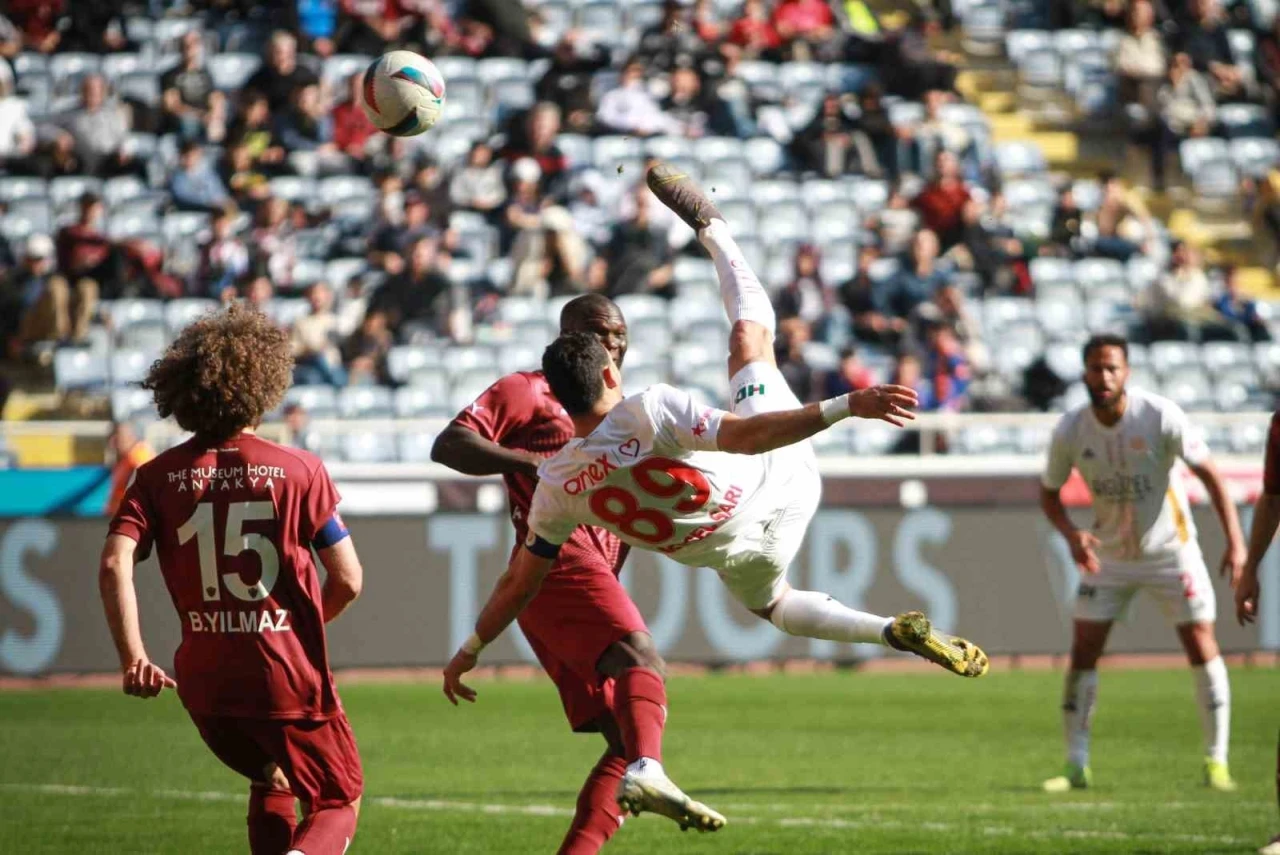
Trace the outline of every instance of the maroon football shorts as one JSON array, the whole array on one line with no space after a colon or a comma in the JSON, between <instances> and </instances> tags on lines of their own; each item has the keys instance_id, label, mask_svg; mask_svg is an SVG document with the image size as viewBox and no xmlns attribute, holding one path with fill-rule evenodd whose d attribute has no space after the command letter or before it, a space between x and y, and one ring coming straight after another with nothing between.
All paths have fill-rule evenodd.
<instances>
[{"instance_id":1,"label":"maroon football shorts","mask_svg":"<svg viewBox=\"0 0 1280 855\"><path fill-rule=\"evenodd\" d=\"M610 570L582 568L572 572L558 568L547 576L539 592L519 618L519 624L541 664L558 689L567 718L573 730L582 732L598 730L591 723L610 710L613 681L603 677L596 671L596 663L608 647L634 632L648 632L643 618L617 577Z\"/></svg>"},{"instance_id":2,"label":"maroon football shorts","mask_svg":"<svg viewBox=\"0 0 1280 855\"><path fill-rule=\"evenodd\" d=\"M253 781L265 781L264 770L272 763L278 765L290 782L292 791L308 811L340 807L353 802L363 791L362 766L355 739L345 713L324 721L252 719L192 714L192 718L207 746L225 765Z\"/></svg>"}]
</instances>

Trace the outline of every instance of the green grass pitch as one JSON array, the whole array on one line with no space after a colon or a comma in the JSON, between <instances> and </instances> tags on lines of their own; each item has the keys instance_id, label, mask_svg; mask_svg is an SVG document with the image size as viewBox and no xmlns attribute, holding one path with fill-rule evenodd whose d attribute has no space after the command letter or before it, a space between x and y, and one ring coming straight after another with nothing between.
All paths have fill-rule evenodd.
<instances>
[{"instance_id":1,"label":"green grass pitch","mask_svg":"<svg viewBox=\"0 0 1280 855\"><path fill-rule=\"evenodd\" d=\"M1242 787L1236 794L1209 793L1200 784L1201 740L1187 671L1104 672L1094 732L1095 789L1058 798L1040 794L1037 783L1060 768L1059 676L1051 673L995 673L978 682L934 675L841 672L805 675L675 677L671 681L665 765L683 788L726 813L730 825L717 835L682 834L669 822L649 815L627 821L606 853L723 853L727 855L885 853L1166 853L1250 852L1280 827L1273 794L1275 741L1280 719L1280 676L1275 671L1238 669L1234 673L1233 770ZM565 829L578 787L602 746L598 737L569 734L549 682L480 682L476 707L451 709L434 684L351 685L342 692L365 759L366 804L352 853L552 853ZM245 851L243 783L207 753L173 695L144 703L103 689L0 693L0 853L223 853Z\"/></svg>"}]
</instances>

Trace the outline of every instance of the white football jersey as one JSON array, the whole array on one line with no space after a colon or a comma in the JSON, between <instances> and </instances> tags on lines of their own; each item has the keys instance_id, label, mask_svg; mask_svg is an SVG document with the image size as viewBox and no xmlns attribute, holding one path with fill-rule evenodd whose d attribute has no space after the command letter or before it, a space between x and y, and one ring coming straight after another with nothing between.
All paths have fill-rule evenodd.
<instances>
[{"instance_id":1,"label":"white football jersey","mask_svg":"<svg viewBox=\"0 0 1280 855\"><path fill-rule=\"evenodd\" d=\"M697 404L688 393L661 383L621 401L589 436L572 440L539 467L539 481L530 509L529 532L552 545L562 545L580 523L606 528L634 547L661 552L686 565L722 567L735 533L750 523L752 504L762 492L766 471L765 457L717 452L718 429L727 412Z\"/></svg>"},{"instance_id":2,"label":"white football jersey","mask_svg":"<svg viewBox=\"0 0 1280 855\"><path fill-rule=\"evenodd\" d=\"M1194 466L1207 460L1210 452L1199 431L1191 426L1184 412L1172 400L1130 388L1126 409L1119 422L1110 428L1100 424L1087 403L1065 414L1054 431L1042 484L1049 489L1059 489L1067 482L1073 468L1078 469L1091 490L1096 521L1093 531L1101 541L1100 556L1117 561L1153 561L1171 558L1197 536L1184 489L1170 476L1179 458Z\"/></svg>"}]
</instances>

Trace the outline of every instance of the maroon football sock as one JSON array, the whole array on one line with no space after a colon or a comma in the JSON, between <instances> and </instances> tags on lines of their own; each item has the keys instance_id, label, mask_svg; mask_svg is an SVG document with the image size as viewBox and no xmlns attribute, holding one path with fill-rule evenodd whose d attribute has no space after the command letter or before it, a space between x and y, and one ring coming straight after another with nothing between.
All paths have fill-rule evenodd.
<instances>
[{"instance_id":1,"label":"maroon football sock","mask_svg":"<svg viewBox=\"0 0 1280 855\"><path fill-rule=\"evenodd\" d=\"M667 714L667 701L663 679L655 670L642 667L634 667L626 670L616 679L614 689L614 715L622 735L628 761L633 762L644 756L661 762L662 736Z\"/></svg>"},{"instance_id":2,"label":"maroon football sock","mask_svg":"<svg viewBox=\"0 0 1280 855\"><path fill-rule=\"evenodd\" d=\"M343 855L354 836L357 818L355 810L349 805L342 807L318 810L309 814L298 828L293 843L293 849L306 855Z\"/></svg>"},{"instance_id":3,"label":"maroon football sock","mask_svg":"<svg viewBox=\"0 0 1280 855\"><path fill-rule=\"evenodd\" d=\"M621 826L624 815L616 803L616 791L627 764L625 758L606 752L593 769L578 796L575 815L569 830L559 850L557 855L595 855Z\"/></svg>"},{"instance_id":4,"label":"maroon football sock","mask_svg":"<svg viewBox=\"0 0 1280 855\"><path fill-rule=\"evenodd\" d=\"M290 849L297 821L294 795L289 791L263 786L251 785L247 822L251 855L283 855Z\"/></svg>"}]
</instances>

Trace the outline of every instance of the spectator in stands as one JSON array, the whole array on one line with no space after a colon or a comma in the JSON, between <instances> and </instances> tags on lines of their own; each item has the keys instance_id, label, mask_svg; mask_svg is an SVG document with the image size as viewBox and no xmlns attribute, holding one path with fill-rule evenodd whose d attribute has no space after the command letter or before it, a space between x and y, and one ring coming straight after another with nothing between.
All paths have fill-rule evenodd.
<instances>
[{"instance_id":1,"label":"spectator in stands","mask_svg":"<svg viewBox=\"0 0 1280 855\"><path fill-rule=\"evenodd\" d=\"M955 284L947 283L939 287L930 300L917 306L910 319L915 340L922 342L928 341L930 329L934 326L944 326L949 330L967 361L978 371L984 370L990 361L988 349L981 338L980 326L969 308L963 292Z\"/></svg>"},{"instance_id":2,"label":"spectator in stands","mask_svg":"<svg viewBox=\"0 0 1280 855\"><path fill-rule=\"evenodd\" d=\"M603 247L610 239L613 219L603 202L608 193L604 177L596 170L584 170L576 175L571 186L571 200L568 207L573 218L576 231L590 244L596 247Z\"/></svg>"},{"instance_id":3,"label":"spectator in stands","mask_svg":"<svg viewBox=\"0 0 1280 855\"><path fill-rule=\"evenodd\" d=\"M1123 181L1114 173L1104 171L1099 179L1103 189L1101 204L1091 216L1097 232L1092 251L1096 254L1124 261L1143 250L1143 245L1150 239L1154 232L1153 220L1144 203L1124 185Z\"/></svg>"},{"instance_id":4,"label":"spectator in stands","mask_svg":"<svg viewBox=\"0 0 1280 855\"><path fill-rule=\"evenodd\" d=\"M862 163L862 171L870 177L878 178L885 177L895 181L899 174L899 143L910 138L910 130L897 128L891 121L887 107L883 101L883 89L875 82L865 85L859 94L859 114L854 124L853 138L860 154L862 152L860 136L864 137L875 159Z\"/></svg>"},{"instance_id":5,"label":"spectator in stands","mask_svg":"<svg viewBox=\"0 0 1280 855\"><path fill-rule=\"evenodd\" d=\"M211 223L211 239L201 247L195 286L192 290L197 295L225 301L227 291L233 291L238 280L249 272L250 258L247 246L234 232L235 208L228 206L214 212Z\"/></svg>"},{"instance_id":6,"label":"spectator in stands","mask_svg":"<svg viewBox=\"0 0 1280 855\"><path fill-rule=\"evenodd\" d=\"M662 101L660 106L673 122L672 133L689 138L696 138L707 135L714 136L737 136L737 127L726 103L713 91L704 90L702 77L690 56L676 59L676 64L669 76L670 93Z\"/></svg>"},{"instance_id":7,"label":"spectator in stands","mask_svg":"<svg viewBox=\"0 0 1280 855\"><path fill-rule=\"evenodd\" d=\"M513 273L508 293L534 296L542 298L583 292L585 285L585 270L588 253L582 237L576 233L572 215L563 207L555 205L541 209L538 227L522 230L512 248Z\"/></svg>"},{"instance_id":8,"label":"spectator in stands","mask_svg":"<svg viewBox=\"0 0 1280 855\"><path fill-rule=\"evenodd\" d=\"M1076 254L1083 245L1083 232L1084 214L1076 202L1073 184L1068 181L1060 188L1057 202L1052 217L1048 242L1040 247L1040 254L1062 257Z\"/></svg>"},{"instance_id":9,"label":"spectator in stands","mask_svg":"<svg viewBox=\"0 0 1280 855\"><path fill-rule=\"evenodd\" d=\"M928 22L923 12L917 9L913 11L907 26L898 32L893 40L887 44L880 64L886 89L889 93L916 101L928 90L954 91L955 87L957 56L944 51L933 51L928 42Z\"/></svg>"},{"instance_id":10,"label":"spectator in stands","mask_svg":"<svg viewBox=\"0 0 1280 855\"><path fill-rule=\"evenodd\" d=\"M1156 190L1163 190L1165 183L1165 163L1169 154L1176 152L1178 144L1186 138L1209 136L1216 123L1216 105L1208 80L1193 68L1191 59L1187 53L1174 54L1168 73L1168 78L1160 90L1158 97L1160 108L1159 126L1152 136L1152 180Z\"/></svg>"},{"instance_id":11,"label":"spectator in stands","mask_svg":"<svg viewBox=\"0 0 1280 855\"><path fill-rule=\"evenodd\" d=\"M912 202L912 207L919 212L923 225L935 233L944 252L962 239L964 230L964 211L971 198L970 190L961 177L959 160L955 154L945 149L940 149L934 157L934 177L921 191Z\"/></svg>"},{"instance_id":12,"label":"spectator in stands","mask_svg":"<svg viewBox=\"0 0 1280 855\"><path fill-rule=\"evenodd\" d=\"M1201 264L1199 253L1187 243L1179 240L1173 244L1168 270L1154 281L1143 296L1146 312L1147 331L1151 340L1193 340L1200 325L1213 314L1210 305L1212 297L1211 286Z\"/></svg>"},{"instance_id":13,"label":"spectator in stands","mask_svg":"<svg viewBox=\"0 0 1280 855\"><path fill-rule=\"evenodd\" d=\"M541 172L536 162L529 157L514 161L510 169L510 190L500 225L499 237L500 253L508 253L523 231L541 228L541 212L547 202L539 189Z\"/></svg>"},{"instance_id":14,"label":"spectator in stands","mask_svg":"<svg viewBox=\"0 0 1280 855\"><path fill-rule=\"evenodd\" d=\"M597 46L585 43L576 32L571 30L564 35L554 48L550 67L535 86L535 96L539 102L551 103L559 108L566 132L584 134L592 131L594 123L594 109L591 97L592 74L610 65L608 52Z\"/></svg>"},{"instance_id":15,"label":"spectator in stands","mask_svg":"<svg viewBox=\"0 0 1280 855\"><path fill-rule=\"evenodd\" d=\"M853 335L857 340L871 344L895 347L908 327L905 317L893 314L887 306L891 284L878 282L872 275L873 266L880 258L880 250L873 242L859 246L855 276L843 285L840 292L840 301L850 315Z\"/></svg>"},{"instance_id":16,"label":"spectator in stands","mask_svg":"<svg viewBox=\"0 0 1280 855\"><path fill-rule=\"evenodd\" d=\"M306 408L297 402L285 404L282 411L283 422L288 432L288 442L291 446L317 454L319 450L316 433L309 429L310 416Z\"/></svg>"},{"instance_id":17,"label":"spectator in stands","mask_svg":"<svg viewBox=\"0 0 1280 855\"><path fill-rule=\"evenodd\" d=\"M77 221L60 229L56 236L57 267L60 273L74 281L88 279L96 282L104 298L113 299L118 296L119 260L112 243L104 232L105 206L100 196L87 192L80 199Z\"/></svg>"},{"instance_id":18,"label":"spectator in stands","mask_svg":"<svg viewBox=\"0 0 1280 855\"><path fill-rule=\"evenodd\" d=\"M81 85L81 106L66 119L64 128L74 142L75 154L87 172L100 175L114 175L130 171L134 165L132 157L125 151L124 144L131 130L131 123L128 109L115 98L108 98L107 83L101 75L90 74L83 79Z\"/></svg>"},{"instance_id":19,"label":"spectator in stands","mask_svg":"<svg viewBox=\"0 0 1280 855\"><path fill-rule=\"evenodd\" d=\"M1218 0L1187 0L1188 19L1181 26L1179 50L1188 54L1196 70L1208 75L1216 97L1220 100L1241 100L1247 96L1242 70L1236 65L1231 51L1226 21Z\"/></svg>"},{"instance_id":20,"label":"spectator in stands","mask_svg":"<svg viewBox=\"0 0 1280 855\"><path fill-rule=\"evenodd\" d=\"M631 217L614 224L610 240L596 260L590 280L593 288L602 289L611 297L633 293L648 293L670 298L676 295L672 264L673 255L665 229L656 228L651 215L656 200L646 187L639 185L631 194L634 211Z\"/></svg>"},{"instance_id":21,"label":"spectator in stands","mask_svg":"<svg viewBox=\"0 0 1280 855\"><path fill-rule=\"evenodd\" d=\"M1272 108L1273 118L1280 105L1280 14L1272 20L1271 27L1257 39L1254 55L1255 76L1262 89L1262 94L1266 102Z\"/></svg>"},{"instance_id":22,"label":"spectator in stands","mask_svg":"<svg viewBox=\"0 0 1280 855\"><path fill-rule=\"evenodd\" d=\"M60 20L68 0L10 0L5 10L12 22L20 29L23 43L27 48L46 54L52 53L58 49L61 39L59 28Z\"/></svg>"},{"instance_id":23,"label":"spectator in stands","mask_svg":"<svg viewBox=\"0 0 1280 855\"><path fill-rule=\"evenodd\" d=\"M180 149L179 167L172 177L169 188L175 205L179 210L211 213L224 208L233 202L224 184L207 162L201 144L193 140L186 140Z\"/></svg>"},{"instance_id":24,"label":"spectator in stands","mask_svg":"<svg viewBox=\"0 0 1280 855\"><path fill-rule=\"evenodd\" d=\"M641 36L637 51L637 56L646 58L654 72L667 71L674 67L677 56L693 56L700 61L705 57L706 47L693 24L690 7L680 0L664 0L663 16L659 23L645 31Z\"/></svg>"},{"instance_id":25,"label":"spectator in stands","mask_svg":"<svg viewBox=\"0 0 1280 855\"><path fill-rule=\"evenodd\" d=\"M332 109L332 141L336 149L360 164L365 164L370 152L368 143L375 138L376 129L369 120L361 105L361 91L364 75L363 72L349 76L347 83L347 96L345 100Z\"/></svg>"},{"instance_id":26,"label":"spectator in stands","mask_svg":"<svg viewBox=\"0 0 1280 855\"><path fill-rule=\"evenodd\" d=\"M342 387L346 385L346 373L339 350L336 345L338 320L333 310L333 291L326 282L315 282L306 289L306 296L309 306L309 312L294 323L291 333L292 348L295 361L294 382L301 385L320 384Z\"/></svg>"},{"instance_id":27,"label":"spectator in stands","mask_svg":"<svg viewBox=\"0 0 1280 855\"><path fill-rule=\"evenodd\" d=\"M124 32L124 11L125 3L121 0L93 0L93 2L67 2L67 15L59 21L60 39L58 50L68 52L106 53L127 50L130 46Z\"/></svg>"},{"instance_id":28,"label":"spectator in stands","mask_svg":"<svg viewBox=\"0 0 1280 855\"><path fill-rule=\"evenodd\" d=\"M779 0L775 6L772 15L772 24L783 44L784 55L792 61L833 61L838 57L841 46L840 34L835 25L835 19L829 5L821 0Z\"/></svg>"},{"instance_id":29,"label":"spectator in stands","mask_svg":"<svg viewBox=\"0 0 1280 855\"><path fill-rule=\"evenodd\" d=\"M453 207L449 192L449 185L446 174L434 157L426 153L420 153L413 162L413 171L407 186L425 199L429 207L429 221L449 238L449 217Z\"/></svg>"},{"instance_id":30,"label":"spectator in stands","mask_svg":"<svg viewBox=\"0 0 1280 855\"><path fill-rule=\"evenodd\" d=\"M272 129L272 109L265 94L246 93L241 112L228 135L231 146L243 145L249 153L254 168L264 172L275 172L282 166L286 157L286 151L276 139Z\"/></svg>"},{"instance_id":31,"label":"spectator in stands","mask_svg":"<svg viewBox=\"0 0 1280 855\"><path fill-rule=\"evenodd\" d=\"M22 32L12 20L0 13L0 57L11 59L21 52L23 45Z\"/></svg>"},{"instance_id":32,"label":"spectator in stands","mask_svg":"<svg viewBox=\"0 0 1280 855\"><path fill-rule=\"evenodd\" d=\"M105 516L113 516L124 498L126 492L133 479L137 469L155 457L155 452L143 437L143 431L130 422L115 422L112 426L107 442L108 460L111 466L110 487L104 510Z\"/></svg>"},{"instance_id":33,"label":"spectator in stands","mask_svg":"<svg viewBox=\"0 0 1280 855\"><path fill-rule=\"evenodd\" d=\"M41 342L70 343L83 343L97 309L99 290L97 282L85 277L77 278L73 289L66 277L55 272L53 243L46 235L36 234L28 238L23 264L11 271L5 280L4 291L8 292L5 302L21 308L21 314L5 319L9 323L19 319L15 338L10 338L10 353L15 356L22 349Z\"/></svg>"},{"instance_id":34,"label":"spectator in stands","mask_svg":"<svg viewBox=\"0 0 1280 855\"><path fill-rule=\"evenodd\" d=\"M296 32L312 53L322 57L331 56L335 51L334 37L337 31L339 12L339 0L294 0L290 5L291 14L287 29Z\"/></svg>"},{"instance_id":35,"label":"spectator in stands","mask_svg":"<svg viewBox=\"0 0 1280 855\"><path fill-rule=\"evenodd\" d=\"M950 327L945 324L936 324L929 327L926 334L927 346L924 371L932 386L933 409L955 411L967 408L967 392L972 379L972 371L962 347Z\"/></svg>"},{"instance_id":36,"label":"spectator in stands","mask_svg":"<svg viewBox=\"0 0 1280 855\"><path fill-rule=\"evenodd\" d=\"M295 91L288 109L278 114L275 121L275 137L288 152L308 151L323 155L339 154L338 149L333 140L333 121L318 84L309 84L298 87Z\"/></svg>"},{"instance_id":37,"label":"spectator in stands","mask_svg":"<svg viewBox=\"0 0 1280 855\"><path fill-rule=\"evenodd\" d=\"M657 101L648 90L646 83L646 72L644 62L637 57L632 57L623 67L617 87L607 92L601 97L596 116L603 130L611 133L644 136L673 132L673 122L662 111Z\"/></svg>"},{"instance_id":38,"label":"spectator in stands","mask_svg":"<svg viewBox=\"0 0 1280 855\"><path fill-rule=\"evenodd\" d=\"M554 140L561 131L561 118L560 109L552 103L542 102L535 105L528 113L523 122L518 122L508 142L499 153L501 158L510 165L523 158L532 159L540 169L541 190L548 193L558 190L559 181L569 167L568 160Z\"/></svg>"},{"instance_id":39,"label":"spectator in stands","mask_svg":"<svg viewBox=\"0 0 1280 855\"><path fill-rule=\"evenodd\" d=\"M1157 94L1166 79L1168 63L1165 46L1160 34L1155 28L1155 10L1150 0L1132 0L1129 6L1125 32L1118 41L1115 53L1115 65L1118 82L1118 96L1121 103L1138 105L1145 109L1146 123L1136 130L1147 132L1154 126L1154 121L1159 112Z\"/></svg>"},{"instance_id":40,"label":"spectator in stands","mask_svg":"<svg viewBox=\"0 0 1280 855\"><path fill-rule=\"evenodd\" d=\"M1257 301L1241 292L1239 275L1235 268L1228 268L1224 273L1223 291L1214 301L1213 306L1224 324L1237 327L1245 331L1250 339L1255 342L1270 341L1272 338L1266 322L1260 313Z\"/></svg>"},{"instance_id":41,"label":"spectator in stands","mask_svg":"<svg viewBox=\"0 0 1280 855\"><path fill-rule=\"evenodd\" d=\"M53 273L53 254L51 240L46 235L32 235L27 239L25 251L21 263L0 271L0 358L18 359L23 349L23 340L19 333L23 318L44 291L46 282Z\"/></svg>"},{"instance_id":42,"label":"spectator in stands","mask_svg":"<svg viewBox=\"0 0 1280 855\"><path fill-rule=\"evenodd\" d=\"M291 205L287 199L273 196L264 200L258 207L255 226L252 232L250 243L253 255L252 269L265 273L277 286L285 288L290 287L293 281L293 268L297 258L297 245L296 230L291 219Z\"/></svg>"},{"instance_id":43,"label":"spectator in stands","mask_svg":"<svg viewBox=\"0 0 1280 855\"><path fill-rule=\"evenodd\" d=\"M793 274L791 281L774 298L775 313L779 319L798 317L817 330L835 302L833 291L824 283L821 273L821 252L815 244L803 243L795 250ZM818 338L826 338L819 329Z\"/></svg>"},{"instance_id":44,"label":"spectator in stands","mask_svg":"<svg viewBox=\"0 0 1280 855\"><path fill-rule=\"evenodd\" d=\"M0 57L0 168L14 168L23 162L36 150L36 129L28 114L27 100L14 94L15 85L13 72L7 61Z\"/></svg>"},{"instance_id":45,"label":"spectator in stands","mask_svg":"<svg viewBox=\"0 0 1280 855\"><path fill-rule=\"evenodd\" d=\"M264 96L272 115L277 115L288 107L299 89L320 83L317 77L310 69L297 63L297 41L292 34L283 30L277 30L271 36L264 64L246 83L245 89Z\"/></svg>"},{"instance_id":46,"label":"spectator in stands","mask_svg":"<svg viewBox=\"0 0 1280 855\"><path fill-rule=\"evenodd\" d=\"M506 190L501 166L493 162L493 150L484 139L474 142L469 151L465 165L455 173L449 184L450 198L455 206L487 214L499 208L506 199Z\"/></svg>"},{"instance_id":47,"label":"spectator in stands","mask_svg":"<svg viewBox=\"0 0 1280 855\"><path fill-rule=\"evenodd\" d=\"M438 339L458 341L465 339L469 329L469 302L464 286L451 282L441 269L437 238L420 237L408 248L406 268L383 283L372 296L368 313L385 315L388 330L397 336L404 336L407 324L413 324Z\"/></svg>"},{"instance_id":48,"label":"spectator in stands","mask_svg":"<svg viewBox=\"0 0 1280 855\"><path fill-rule=\"evenodd\" d=\"M964 171L976 177L979 170L978 156L971 134L960 123L944 120L942 108L952 102L952 93L934 89L924 93L925 118L913 130L912 135L918 149L922 151L937 151L940 147L953 152L959 160Z\"/></svg>"},{"instance_id":49,"label":"spectator in stands","mask_svg":"<svg viewBox=\"0 0 1280 855\"><path fill-rule=\"evenodd\" d=\"M838 93L828 92L811 122L797 134L792 144L792 151L797 160L806 168L828 177L837 177L844 174L867 172L870 163L873 170L879 166L875 151L868 137L860 132L857 121L847 112L842 98Z\"/></svg>"},{"instance_id":50,"label":"spectator in stands","mask_svg":"<svg viewBox=\"0 0 1280 855\"><path fill-rule=\"evenodd\" d=\"M698 38L708 45L718 45L726 35L727 29L720 18L713 0L694 0L690 17L691 25Z\"/></svg>"},{"instance_id":51,"label":"spectator in stands","mask_svg":"<svg viewBox=\"0 0 1280 855\"><path fill-rule=\"evenodd\" d=\"M378 56L400 42L402 37L412 23L412 18L404 14L401 4L391 0L341 0L341 14L335 35L336 49L342 53Z\"/></svg>"},{"instance_id":52,"label":"spectator in stands","mask_svg":"<svg viewBox=\"0 0 1280 855\"><path fill-rule=\"evenodd\" d=\"M994 211L988 216L988 207L976 199L971 199L964 208L962 238L947 255L961 267L971 270L981 278L983 291L1010 294L1024 292L1021 273L1025 271L1025 247L1009 228L1004 225ZM1002 204L1003 197L997 193L991 196L992 203Z\"/></svg>"},{"instance_id":53,"label":"spectator in stands","mask_svg":"<svg viewBox=\"0 0 1280 855\"><path fill-rule=\"evenodd\" d=\"M345 295L337 310L337 332L344 341L358 330L366 313L368 300L364 293L364 281L362 276L357 275L349 278L345 286Z\"/></svg>"},{"instance_id":54,"label":"spectator in stands","mask_svg":"<svg viewBox=\"0 0 1280 855\"><path fill-rule=\"evenodd\" d=\"M912 388L917 392L918 398L917 412L931 412L939 409L935 394L935 385L925 378L923 367L919 355L909 350L902 350L896 356L892 376L891 383ZM918 431L910 431L895 444L892 453L920 453L920 435Z\"/></svg>"},{"instance_id":55,"label":"spectator in stands","mask_svg":"<svg viewBox=\"0 0 1280 855\"><path fill-rule=\"evenodd\" d=\"M728 42L741 48L742 58L752 60L775 60L779 58L782 40L774 26L764 0L744 0L740 16L734 21L729 33Z\"/></svg>"},{"instance_id":56,"label":"spectator in stands","mask_svg":"<svg viewBox=\"0 0 1280 855\"><path fill-rule=\"evenodd\" d=\"M886 298L883 304L886 310L899 317L908 318L916 307L932 298L934 294L947 280L938 262L939 252L939 243L937 235L927 228L921 228L914 237L909 252L896 276L892 279L886 292Z\"/></svg>"},{"instance_id":57,"label":"spectator in stands","mask_svg":"<svg viewBox=\"0 0 1280 855\"><path fill-rule=\"evenodd\" d=\"M839 363L837 367L825 373L822 379L820 396L824 399L866 389L878 383L875 373L861 361L857 349L853 346L847 346L841 350Z\"/></svg>"},{"instance_id":58,"label":"spectator in stands","mask_svg":"<svg viewBox=\"0 0 1280 855\"><path fill-rule=\"evenodd\" d=\"M246 305L259 312L270 315L271 302L275 296L275 287L272 281L268 276L261 274L256 274L244 278L241 283L240 296Z\"/></svg>"},{"instance_id":59,"label":"spectator in stands","mask_svg":"<svg viewBox=\"0 0 1280 855\"><path fill-rule=\"evenodd\" d=\"M456 54L462 46L461 34L452 17L453 4L438 0L395 0L410 16L410 23L402 37L402 47L415 51L425 56Z\"/></svg>"},{"instance_id":60,"label":"spectator in stands","mask_svg":"<svg viewBox=\"0 0 1280 855\"><path fill-rule=\"evenodd\" d=\"M393 337L388 327L388 317L383 311L369 311L364 315L357 330L344 341L341 350L350 385L364 385L389 381L386 366L386 357L393 343Z\"/></svg>"},{"instance_id":61,"label":"spectator in stands","mask_svg":"<svg viewBox=\"0 0 1280 855\"><path fill-rule=\"evenodd\" d=\"M270 195L269 178L265 173L255 166L254 159L249 145L243 141L237 141L226 149L219 170L219 175L223 183L229 190L238 206L244 208L251 208Z\"/></svg>"},{"instance_id":62,"label":"spectator in stands","mask_svg":"<svg viewBox=\"0 0 1280 855\"><path fill-rule=\"evenodd\" d=\"M215 89L213 80L206 67L204 55L204 43L200 30L191 30L182 36L182 58L180 64L162 75L160 79L163 115L162 128L164 132L177 132L187 138L219 143L225 137L227 120L226 99L223 93Z\"/></svg>"},{"instance_id":63,"label":"spectator in stands","mask_svg":"<svg viewBox=\"0 0 1280 855\"><path fill-rule=\"evenodd\" d=\"M812 339L810 326L797 316L779 321L774 347L777 366L792 391L801 402L808 402L814 398L814 370L805 357L805 347Z\"/></svg>"}]
</instances>

